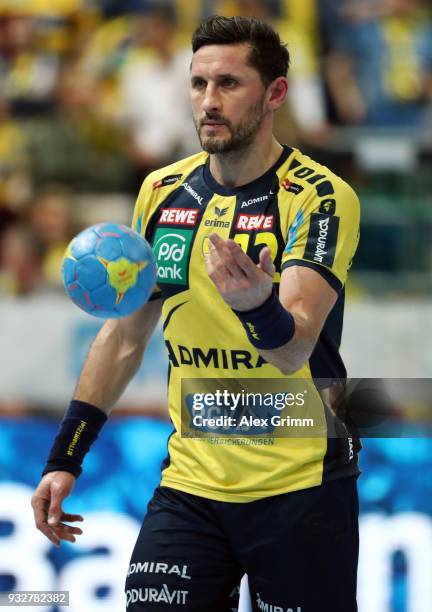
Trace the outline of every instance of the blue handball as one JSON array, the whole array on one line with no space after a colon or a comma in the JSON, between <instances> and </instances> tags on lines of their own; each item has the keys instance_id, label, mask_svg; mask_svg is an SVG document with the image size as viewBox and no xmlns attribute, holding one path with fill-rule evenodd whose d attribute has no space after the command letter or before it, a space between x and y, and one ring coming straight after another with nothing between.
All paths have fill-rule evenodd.
<instances>
[{"instance_id":1,"label":"blue handball","mask_svg":"<svg viewBox=\"0 0 432 612\"><path fill-rule=\"evenodd\" d=\"M67 247L63 260L62 275L65 288L72 301L82 309L95 316L105 318L117 318L129 315L146 303L152 292L156 278L156 265L151 247L143 237L127 226L113 223L102 223L88 228L77 235Z\"/></svg>"}]
</instances>

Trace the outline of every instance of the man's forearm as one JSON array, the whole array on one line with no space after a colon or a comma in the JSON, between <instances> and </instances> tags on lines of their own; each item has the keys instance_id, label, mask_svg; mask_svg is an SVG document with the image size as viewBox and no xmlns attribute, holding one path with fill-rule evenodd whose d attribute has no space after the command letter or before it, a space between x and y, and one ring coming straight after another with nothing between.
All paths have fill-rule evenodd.
<instances>
[{"instance_id":1,"label":"man's forearm","mask_svg":"<svg viewBox=\"0 0 432 612\"><path fill-rule=\"evenodd\" d=\"M159 318L161 309L161 300L147 304L132 315L123 319L107 321L98 334L91 348L75 393L75 398L70 404L62 421L52 448L43 475L56 471L71 472L76 478L82 473L82 464L87 453L99 434L112 407L122 393L140 365L146 345Z\"/></svg>"},{"instance_id":2,"label":"man's forearm","mask_svg":"<svg viewBox=\"0 0 432 612\"><path fill-rule=\"evenodd\" d=\"M277 367L284 375L290 375L298 371L308 360L314 348L315 341L309 338L306 338L299 333L297 327L295 336L291 341L277 348L268 350L258 349L259 354L269 363Z\"/></svg>"},{"instance_id":3,"label":"man's forearm","mask_svg":"<svg viewBox=\"0 0 432 612\"><path fill-rule=\"evenodd\" d=\"M129 382L136 372L140 365L145 347L142 342L137 341L132 344L125 342L118 321L107 321L100 331L92 345L75 392L75 399L90 403L109 413L111 408L121 395Z\"/></svg>"},{"instance_id":4,"label":"man's forearm","mask_svg":"<svg viewBox=\"0 0 432 612\"><path fill-rule=\"evenodd\" d=\"M75 392L75 399L90 403L109 414L112 407L120 397L141 364L145 348L160 316L160 305L153 302L146 305L141 313L134 315L128 320L108 320L103 326L92 345Z\"/></svg>"},{"instance_id":5,"label":"man's forearm","mask_svg":"<svg viewBox=\"0 0 432 612\"><path fill-rule=\"evenodd\" d=\"M289 375L299 371L309 358L315 345L320 332L321 326L318 328L301 307L301 303L294 304L291 311L284 307L274 289L272 295L260 306L251 310L235 311L243 325L249 340L265 361L275 366L285 375Z\"/></svg>"}]
</instances>

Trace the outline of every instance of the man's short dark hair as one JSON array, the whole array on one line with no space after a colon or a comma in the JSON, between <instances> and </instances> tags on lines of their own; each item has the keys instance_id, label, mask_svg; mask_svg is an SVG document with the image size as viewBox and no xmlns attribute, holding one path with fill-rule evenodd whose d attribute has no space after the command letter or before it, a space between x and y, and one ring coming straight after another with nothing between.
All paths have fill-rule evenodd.
<instances>
[{"instance_id":1,"label":"man's short dark hair","mask_svg":"<svg viewBox=\"0 0 432 612\"><path fill-rule=\"evenodd\" d=\"M269 24L254 18L213 16L202 22L194 33L192 39L192 48L194 53L203 46L210 45L238 44L249 43L251 48L247 64L256 69L260 75L263 83L266 88L278 77L287 75L290 62L289 52L286 44L282 43L279 35Z\"/></svg>"}]
</instances>

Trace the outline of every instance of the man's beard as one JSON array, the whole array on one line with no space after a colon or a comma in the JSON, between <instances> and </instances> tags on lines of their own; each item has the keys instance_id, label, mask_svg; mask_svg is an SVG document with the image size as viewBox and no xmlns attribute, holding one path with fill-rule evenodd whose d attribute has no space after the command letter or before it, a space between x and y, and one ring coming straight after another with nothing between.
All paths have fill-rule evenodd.
<instances>
[{"instance_id":1,"label":"man's beard","mask_svg":"<svg viewBox=\"0 0 432 612\"><path fill-rule=\"evenodd\" d=\"M262 124L263 114L264 97L262 97L250 111L245 119L235 126L234 126L226 119L214 113L207 114L206 119L201 121L199 124L195 121L196 128L201 145L204 151L211 154L225 154L244 151L251 145ZM230 136L224 139L217 137L209 136L203 137L201 135L202 122L207 120L216 121L222 121L230 133Z\"/></svg>"}]
</instances>

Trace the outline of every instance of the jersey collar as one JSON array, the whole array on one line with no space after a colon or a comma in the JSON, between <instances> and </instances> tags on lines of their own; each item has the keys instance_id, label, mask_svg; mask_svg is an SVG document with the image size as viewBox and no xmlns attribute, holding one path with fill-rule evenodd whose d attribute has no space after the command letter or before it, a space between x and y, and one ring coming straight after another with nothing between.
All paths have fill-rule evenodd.
<instances>
[{"instance_id":1,"label":"jersey collar","mask_svg":"<svg viewBox=\"0 0 432 612\"><path fill-rule=\"evenodd\" d=\"M262 175L250 183L237 187L233 188L221 185L215 180L210 171L209 164L210 159L209 155L203 168L203 177L206 184L213 192L223 196L233 196L241 194L245 192L254 191L255 189L259 190L264 185L266 185L270 177L275 174L278 168L286 161L293 151L294 150L286 145L283 145L283 150L280 156L273 166L270 168Z\"/></svg>"}]
</instances>

